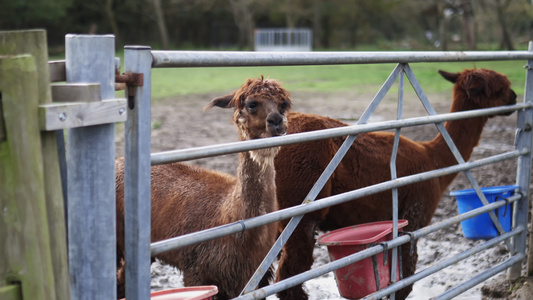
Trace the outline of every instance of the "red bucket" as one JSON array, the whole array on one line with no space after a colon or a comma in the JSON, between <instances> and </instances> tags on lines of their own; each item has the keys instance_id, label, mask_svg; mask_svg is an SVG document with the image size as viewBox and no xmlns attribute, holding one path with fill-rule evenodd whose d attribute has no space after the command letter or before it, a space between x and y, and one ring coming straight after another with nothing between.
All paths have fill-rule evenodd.
<instances>
[{"instance_id":1,"label":"red bucket","mask_svg":"<svg viewBox=\"0 0 533 300\"><path fill-rule=\"evenodd\" d=\"M218 290L217 286L193 286L191 287L186 287L174 289L159 291L151 293L151 300L211 300L213 296L217 294Z\"/></svg>"},{"instance_id":2,"label":"red bucket","mask_svg":"<svg viewBox=\"0 0 533 300\"><path fill-rule=\"evenodd\" d=\"M392 232L393 226L392 221L384 221L380 222L369 223L347 227L332 231L319 237L318 243L327 246L331 262L355 253L370 247L374 244L392 239ZM377 291L374 269L371 257L339 269L334 272L340 295L345 298L352 299L358 299ZM383 253L378 253L376 257L379 277L380 289L387 287L390 282L390 263L383 265ZM408 220L399 220L398 225L399 230L408 224ZM399 273L397 264L397 280L399 280ZM392 256L392 250L389 250L388 257Z\"/></svg>"}]
</instances>

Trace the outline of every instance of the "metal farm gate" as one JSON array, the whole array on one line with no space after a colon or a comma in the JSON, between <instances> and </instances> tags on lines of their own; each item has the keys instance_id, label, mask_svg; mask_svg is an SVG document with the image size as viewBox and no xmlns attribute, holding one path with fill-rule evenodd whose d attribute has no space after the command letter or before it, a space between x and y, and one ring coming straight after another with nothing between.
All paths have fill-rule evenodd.
<instances>
[{"instance_id":1,"label":"metal farm gate","mask_svg":"<svg viewBox=\"0 0 533 300\"><path fill-rule=\"evenodd\" d=\"M125 46L125 75L123 79L128 86L126 95L127 109L125 160L126 164L125 178L126 274L128 300L150 298L150 257L162 252L241 232L244 228L249 229L289 218L293 218L258 270L266 270L275 259L281 248L304 214L334 205L391 189L393 196L394 239L385 243L387 248L391 249L471 217L488 212L499 230L500 235L456 256L447 259L368 296L367 299L378 299L394 292L475 253L502 242L506 242L510 255L506 261L445 292L438 299L449 299L507 269L511 279L521 276L522 263L525 259L528 220L533 114L533 51L491 52L321 52L289 53L176 51L152 51L149 46ZM434 123L460 164L428 172L397 178L392 160L392 180L349 192L321 199L254 218L150 244L150 166L154 165L329 138L347 136L346 141L308 195L313 201L358 134L372 131L396 129L396 138L393 153L398 149L399 128ZM356 125L345 127L278 137L150 154L150 136L151 68L323 65L344 64L367 64L398 63ZM527 74L524 101L511 106L437 115L430 105L409 64L423 62L489 61L487 60L527 60L526 70ZM406 235L398 236L398 213L396 189L409 184L458 172L464 172L484 204L482 208L450 218ZM469 162L463 160L443 126L446 121L513 111L518 111L518 125L515 150ZM69 35L66 40L67 59L66 64L67 82L94 82L104 74L106 84L110 82L109 65L113 65L113 42L109 36L102 37ZM520 191L515 196L489 204L469 170L509 159L518 159L517 182ZM430 115L403 120L400 114L397 120L367 124L369 118L394 82L399 79L399 106L403 103L404 77L409 81ZM253 290L262 275L260 271L256 273L238 299L259 299L384 251L384 245L377 245L355 254L257 290ZM509 202L514 203L512 231L504 233L493 211ZM80 176L90 172L91 165L75 166L69 157L69 202L72 194L83 192L88 194L96 192L84 187L76 187L77 174L70 175L71 169L85 168ZM72 128L69 133L76 143L83 143L88 147L97 142L95 129L85 129L78 134ZM75 258L70 250L70 270L86 268L87 261ZM82 277L72 283L73 295L87 294ZM90 76L71 80L68 74L73 72L73 67ZM107 274L100 280L114 282L108 266L102 266L101 272ZM105 236L114 236L114 230L101 232L103 243L108 241ZM67 149L75 156L84 149L74 150L75 143ZM109 214L108 209L95 204L102 214ZM96 299L101 289L83 299ZM69 240L73 230L69 224ZM82 207L83 213L92 208ZM392 265L397 264L393 253ZM99 249L90 249L92 255Z\"/></svg>"},{"instance_id":2,"label":"metal farm gate","mask_svg":"<svg viewBox=\"0 0 533 300\"><path fill-rule=\"evenodd\" d=\"M521 263L525 257L531 154L531 133L530 128L533 117L532 103L533 99L532 71L528 68L525 101L514 106L438 115L433 110L408 63L498 60L524 60L533 59L532 52L341 52L293 53L205 52L152 51L147 47L125 47L125 73L144 73L145 85L129 91L129 102L135 109L131 110L127 125L129 144L126 148L127 170L130 179L126 185L134 190L126 198L131 204L126 225L135 228L126 235L126 244L130 254L127 258L130 277L136 284L128 284L129 291L146 298L149 293L149 256L226 235L239 233L245 225L246 229L289 218L293 218L259 269L266 270L271 265L303 214L382 191L394 189L408 184L457 172L464 172L484 203L484 207L413 232L411 236L397 236L397 193L393 193L394 229L394 240L387 243L388 248L393 248L481 213L489 211L501 235L470 250L396 283L367 297L374 299L380 298L473 254L503 241L507 243L511 257L503 263L442 294L439 299L450 299L507 268L513 279L521 275ZM148 179L149 169L148 160L152 165L186 160L333 137L348 136L342 147L309 194L308 199L314 199L359 133L395 128L398 136L400 127L434 123L446 140L460 164L447 168L400 178L393 173L392 180L369 187L307 203L251 219L151 244L150 249L145 246L149 243L149 195L150 183ZM363 115L355 126L291 135L282 137L149 154L150 122L148 114L150 105L150 68L299 65L362 64L369 63L398 63ZM445 121L517 110L519 114L519 128L515 150L502 154L471 162L464 162L443 126ZM513 158L519 158L517 183L520 187L518 194L506 200L515 203L513 230L505 234L493 212L495 208L505 205L506 201L501 200L489 205L469 169ZM402 105L403 79L405 75L411 83L430 116L402 120L365 124L393 83L398 79L400 83L399 105ZM384 251L383 246L379 245L258 290L253 290L264 274L258 270L238 299L259 299L357 261ZM394 154L398 146L397 141L394 146ZM395 255L391 264L395 265Z\"/></svg>"}]
</instances>

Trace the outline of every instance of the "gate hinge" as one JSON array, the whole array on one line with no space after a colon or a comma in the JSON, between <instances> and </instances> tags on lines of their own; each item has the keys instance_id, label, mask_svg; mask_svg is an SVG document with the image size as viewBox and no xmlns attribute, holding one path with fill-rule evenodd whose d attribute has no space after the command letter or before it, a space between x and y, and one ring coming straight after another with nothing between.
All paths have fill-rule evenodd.
<instances>
[{"instance_id":1,"label":"gate hinge","mask_svg":"<svg viewBox=\"0 0 533 300\"><path fill-rule=\"evenodd\" d=\"M124 83L128 86L142 86L143 84L143 74L141 73L124 73L121 75L116 75L114 80L118 83Z\"/></svg>"},{"instance_id":2,"label":"gate hinge","mask_svg":"<svg viewBox=\"0 0 533 300\"><path fill-rule=\"evenodd\" d=\"M141 86L144 84L144 77L142 73L133 73L125 72L127 73L122 73L122 75L119 74L118 69L115 73L115 81L116 85L115 90L124 90L126 86L130 87L134 87Z\"/></svg>"}]
</instances>

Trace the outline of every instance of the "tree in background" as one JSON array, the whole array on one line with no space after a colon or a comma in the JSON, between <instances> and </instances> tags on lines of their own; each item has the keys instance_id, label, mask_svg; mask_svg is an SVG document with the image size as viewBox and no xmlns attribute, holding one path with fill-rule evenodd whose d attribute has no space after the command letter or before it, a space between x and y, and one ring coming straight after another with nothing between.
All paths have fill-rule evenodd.
<instances>
[{"instance_id":1,"label":"tree in background","mask_svg":"<svg viewBox=\"0 0 533 300\"><path fill-rule=\"evenodd\" d=\"M470 0L460 0L459 5L462 11L462 24L464 29L465 39L466 44L468 50L476 50L477 46L476 45L476 41L474 27L474 18L473 20L474 14L472 4Z\"/></svg>"},{"instance_id":2,"label":"tree in background","mask_svg":"<svg viewBox=\"0 0 533 300\"><path fill-rule=\"evenodd\" d=\"M249 0L229 0L230 7L233 14L235 24L237 25L239 31L238 48L241 50L245 48L246 46L250 49L254 50L255 13L258 5L260 4L259 1Z\"/></svg>"},{"instance_id":3,"label":"tree in background","mask_svg":"<svg viewBox=\"0 0 533 300\"><path fill-rule=\"evenodd\" d=\"M506 20L505 13L506 9L513 0L505 0L503 3L502 0L495 0L494 7L496 11L497 19L500 26L501 32L501 41L500 48L506 48L509 50L514 50L514 48L509 31Z\"/></svg>"},{"instance_id":4,"label":"tree in background","mask_svg":"<svg viewBox=\"0 0 533 300\"><path fill-rule=\"evenodd\" d=\"M9 1L2 1L0 4L0 28L25 28L37 26L41 26L41 24L59 24L63 18L65 18L68 8L72 5L72 0L58 0L54 1L42 0L11 0Z\"/></svg>"},{"instance_id":5,"label":"tree in background","mask_svg":"<svg viewBox=\"0 0 533 300\"><path fill-rule=\"evenodd\" d=\"M503 48L512 49L530 39L533 28L533 6L531 0L301 0L93 0L12 0L0 2L0 30L36 28L47 28L49 45L63 45L65 33L111 33L116 36L118 49L125 44L144 44L159 48L201 49L208 48L227 48L252 49L255 27L307 27L313 29L314 47L321 49L357 49L361 47L373 49L412 49L419 50L439 48L445 50L475 49L496 44Z\"/></svg>"},{"instance_id":6,"label":"tree in background","mask_svg":"<svg viewBox=\"0 0 533 300\"><path fill-rule=\"evenodd\" d=\"M498 38L499 42L499 48L502 49L514 50L514 48L508 25L508 17L506 17L507 12L513 9L513 5L517 4L512 0L485 0L487 1L478 0L477 6L482 13L483 17L490 20L490 23L497 24L499 28L498 27L496 31L500 33Z\"/></svg>"},{"instance_id":7,"label":"tree in background","mask_svg":"<svg viewBox=\"0 0 533 300\"><path fill-rule=\"evenodd\" d=\"M68 15L68 9L72 4L72 0L59 0L55 1L41 0L10 0L8 1L0 1L0 30L26 29L37 28L59 27ZM63 44L65 34L66 33L61 33Z\"/></svg>"},{"instance_id":8,"label":"tree in background","mask_svg":"<svg viewBox=\"0 0 533 300\"><path fill-rule=\"evenodd\" d=\"M161 40L161 44L163 49L169 49L169 40L167 28L163 11L161 5L161 1L159 0L151 0L153 5L156 17L159 33ZM107 1L111 1L113 0L109 0Z\"/></svg>"}]
</instances>

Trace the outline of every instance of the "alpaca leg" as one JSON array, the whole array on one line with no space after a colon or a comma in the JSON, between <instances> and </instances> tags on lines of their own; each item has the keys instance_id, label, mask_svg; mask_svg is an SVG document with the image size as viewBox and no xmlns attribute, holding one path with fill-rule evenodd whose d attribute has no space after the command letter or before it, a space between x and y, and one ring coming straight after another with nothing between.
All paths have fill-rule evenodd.
<instances>
[{"instance_id":1,"label":"alpaca leg","mask_svg":"<svg viewBox=\"0 0 533 300\"><path fill-rule=\"evenodd\" d=\"M416 270L417 258L418 260L416 241L413 249L414 251L411 255L411 244L409 243L402 246L402 260L403 268L402 266L403 278L409 277L414 274ZM396 292L396 300L402 300L406 299L412 290L412 285L410 285Z\"/></svg>"},{"instance_id":2,"label":"alpaca leg","mask_svg":"<svg viewBox=\"0 0 533 300\"><path fill-rule=\"evenodd\" d=\"M120 263L121 264L117 271L117 299L121 299L125 298L125 263L123 259L122 259Z\"/></svg>"},{"instance_id":3,"label":"alpaca leg","mask_svg":"<svg viewBox=\"0 0 533 300\"><path fill-rule=\"evenodd\" d=\"M269 285L271 281L273 278L273 269L271 266L269 269L260 281L258 285L258 288L262 288ZM259 300L263 300L266 298L262 298Z\"/></svg>"},{"instance_id":4,"label":"alpaca leg","mask_svg":"<svg viewBox=\"0 0 533 300\"><path fill-rule=\"evenodd\" d=\"M310 269L313 263L313 251L315 243L314 232L315 226L313 222L305 222L305 218L300 225L296 229L284 247L280 259L276 279L276 281L280 281ZM283 291L276 295L282 300L287 300L292 299L297 300L304 299L308 299L308 295L303 289L302 285L299 285Z\"/></svg>"},{"instance_id":5,"label":"alpaca leg","mask_svg":"<svg viewBox=\"0 0 533 300\"><path fill-rule=\"evenodd\" d=\"M269 285L270 282L273 278L273 269L271 266L266 273L260 281L258 286L261 288Z\"/></svg>"}]
</instances>

